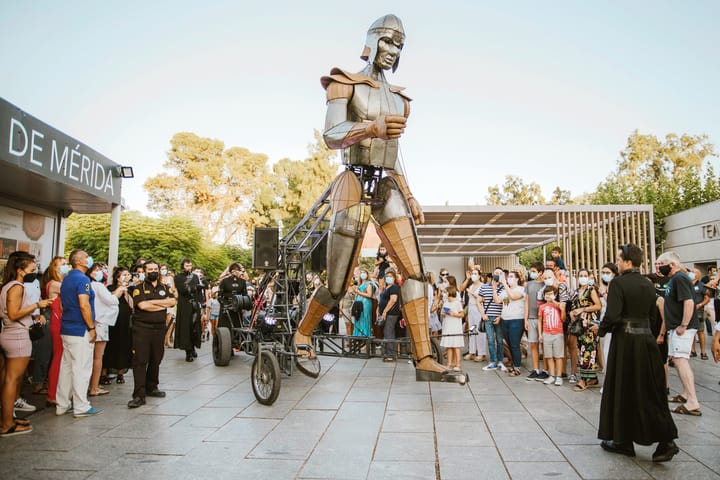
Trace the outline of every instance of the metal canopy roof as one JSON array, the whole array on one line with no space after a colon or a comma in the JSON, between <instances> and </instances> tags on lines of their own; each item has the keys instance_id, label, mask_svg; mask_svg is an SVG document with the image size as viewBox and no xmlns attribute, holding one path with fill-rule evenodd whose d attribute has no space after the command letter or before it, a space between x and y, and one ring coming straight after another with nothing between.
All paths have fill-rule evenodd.
<instances>
[{"instance_id":1,"label":"metal canopy roof","mask_svg":"<svg viewBox=\"0 0 720 480\"><path fill-rule=\"evenodd\" d=\"M648 205L539 205L535 206L423 206L425 224L416 226L422 253L431 256L486 256L511 255L558 240L563 237L562 214L587 214L591 212L625 212L646 211L652 207Z\"/></svg>"}]
</instances>

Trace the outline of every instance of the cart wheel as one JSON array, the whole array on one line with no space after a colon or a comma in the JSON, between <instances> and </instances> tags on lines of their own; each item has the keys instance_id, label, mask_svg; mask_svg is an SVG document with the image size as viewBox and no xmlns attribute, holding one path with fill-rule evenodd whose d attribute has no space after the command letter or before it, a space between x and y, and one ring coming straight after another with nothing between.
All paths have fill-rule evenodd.
<instances>
[{"instance_id":1,"label":"cart wheel","mask_svg":"<svg viewBox=\"0 0 720 480\"><path fill-rule=\"evenodd\" d=\"M232 352L231 339L231 335L230 330L226 327L219 327L216 331L215 335L213 338L212 350L214 363L217 366L228 366Z\"/></svg>"},{"instance_id":2,"label":"cart wheel","mask_svg":"<svg viewBox=\"0 0 720 480\"><path fill-rule=\"evenodd\" d=\"M277 358L274 354L267 350L263 350L258 353L252 365L251 374L251 379L253 392L258 402L264 405L272 405L278 397L280 389L280 370Z\"/></svg>"},{"instance_id":3,"label":"cart wheel","mask_svg":"<svg viewBox=\"0 0 720 480\"><path fill-rule=\"evenodd\" d=\"M298 369L304 374L313 378L317 378L319 375L321 370L321 366L319 360L316 356L313 358L297 355L295 358L295 362Z\"/></svg>"}]
</instances>

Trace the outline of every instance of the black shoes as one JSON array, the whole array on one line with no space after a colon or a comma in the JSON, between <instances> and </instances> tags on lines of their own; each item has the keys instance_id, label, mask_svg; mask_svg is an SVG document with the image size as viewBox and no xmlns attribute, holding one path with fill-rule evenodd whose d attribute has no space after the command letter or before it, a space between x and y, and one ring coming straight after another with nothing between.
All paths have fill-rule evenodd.
<instances>
[{"instance_id":1,"label":"black shoes","mask_svg":"<svg viewBox=\"0 0 720 480\"><path fill-rule=\"evenodd\" d=\"M137 408L146 404L146 403L145 399L139 397L135 397L127 404L128 408L133 409L133 408Z\"/></svg>"},{"instance_id":2,"label":"black shoes","mask_svg":"<svg viewBox=\"0 0 720 480\"><path fill-rule=\"evenodd\" d=\"M194 360L194 359L191 353L186 353L186 357L185 361L188 362L193 362Z\"/></svg>"},{"instance_id":3,"label":"black shoes","mask_svg":"<svg viewBox=\"0 0 720 480\"><path fill-rule=\"evenodd\" d=\"M653 462L661 462L670 461L679 451L678 447L673 440L669 442L660 442L656 450L653 454L652 458Z\"/></svg>"},{"instance_id":4,"label":"black shoes","mask_svg":"<svg viewBox=\"0 0 720 480\"><path fill-rule=\"evenodd\" d=\"M191 353L191 354L193 358L197 358L198 356L197 352L193 349Z\"/></svg>"},{"instance_id":5,"label":"black shoes","mask_svg":"<svg viewBox=\"0 0 720 480\"><path fill-rule=\"evenodd\" d=\"M601 447L608 452L622 454L631 457L635 457L634 445L630 442L626 443L622 443L616 442L612 440L603 440L601 443Z\"/></svg>"},{"instance_id":6,"label":"black shoes","mask_svg":"<svg viewBox=\"0 0 720 480\"><path fill-rule=\"evenodd\" d=\"M147 396L158 398L165 398L166 396L166 392L165 392L157 389L147 393Z\"/></svg>"}]
</instances>

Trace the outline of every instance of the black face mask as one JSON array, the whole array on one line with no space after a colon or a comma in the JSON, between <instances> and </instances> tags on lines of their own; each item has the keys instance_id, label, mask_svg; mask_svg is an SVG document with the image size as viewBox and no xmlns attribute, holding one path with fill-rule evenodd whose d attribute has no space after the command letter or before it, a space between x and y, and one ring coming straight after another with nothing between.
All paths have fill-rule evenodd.
<instances>
[{"instance_id":1,"label":"black face mask","mask_svg":"<svg viewBox=\"0 0 720 480\"><path fill-rule=\"evenodd\" d=\"M37 274L35 273L26 273L23 279L23 283L31 283L35 281L37 277Z\"/></svg>"},{"instance_id":2,"label":"black face mask","mask_svg":"<svg viewBox=\"0 0 720 480\"><path fill-rule=\"evenodd\" d=\"M146 277L148 281L153 282L157 281L159 278L159 272L150 272L146 274Z\"/></svg>"},{"instance_id":3,"label":"black face mask","mask_svg":"<svg viewBox=\"0 0 720 480\"><path fill-rule=\"evenodd\" d=\"M671 271L672 267L669 265L662 265L658 267L659 272L664 276L668 276Z\"/></svg>"},{"instance_id":4,"label":"black face mask","mask_svg":"<svg viewBox=\"0 0 720 480\"><path fill-rule=\"evenodd\" d=\"M493 275L493 281L498 282L499 282L500 278L499 275Z\"/></svg>"}]
</instances>

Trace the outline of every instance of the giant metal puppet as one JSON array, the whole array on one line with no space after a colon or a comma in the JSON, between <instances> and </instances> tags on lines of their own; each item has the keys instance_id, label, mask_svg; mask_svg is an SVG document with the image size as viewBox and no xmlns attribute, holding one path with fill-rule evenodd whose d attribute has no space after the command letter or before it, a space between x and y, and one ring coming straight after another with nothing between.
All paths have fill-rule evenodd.
<instances>
[{"instance_id":1,"label":"giant metal puppet","mask_svg":"<svg viewBox=\"0 0 720 480\"><path fill-rule=\"evenodd\" d=\"M403 88L389 84L385 77L385 70L396 70L405 39L403 27L399 17L386 15L373 23L368 31L365 47L360 57L369 63L360 73L350 73L336 68L320 80L327 93L327 109L324 139L329 148L341 149L346 170L334 180L330 196L332 211L327 244L328 284L317 289L295 334L294 341L299 355L316 355L309 347L312 333L322 318L341 298L351 278L358 259L365 231L372 215L379 235L405 280L401 288L402 311L413 341L417 380L465 382L466 374L450 371L433 359L428 326L428 304L426 280L414 222L421 224L424 220L421 208L411 193L398 163L398 141L404 130L409 111L409 98L402 92Z\"/></svg>"}]
</instances>

